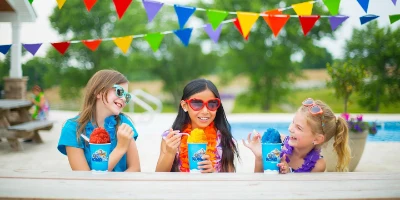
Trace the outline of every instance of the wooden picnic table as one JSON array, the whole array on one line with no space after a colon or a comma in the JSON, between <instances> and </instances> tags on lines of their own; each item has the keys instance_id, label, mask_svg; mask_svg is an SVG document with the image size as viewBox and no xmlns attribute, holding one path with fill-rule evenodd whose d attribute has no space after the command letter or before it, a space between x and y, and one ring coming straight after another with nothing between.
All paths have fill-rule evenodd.
<instances>
[{"instance_id":1,"label":"wooden picnic table","mask_svg":"<svg viewBox=\"0 0 400 200\"><path fill-rule=\"evenodd\" d=\"M0 174L0 198L37 199L199 199L203 200L210 199L329 199L363 199L370 198L377 199L400 198L400 174L392 172L360 172L338 173L333 172L319 173L306 173L278 174L274 175L249 173L223 173L205 174L183 173L125 173L111 172L102 174L90 172L77 172L69 171L65 172L49 171L11 170L1 169Z\"/></svg>"}]
</instances>

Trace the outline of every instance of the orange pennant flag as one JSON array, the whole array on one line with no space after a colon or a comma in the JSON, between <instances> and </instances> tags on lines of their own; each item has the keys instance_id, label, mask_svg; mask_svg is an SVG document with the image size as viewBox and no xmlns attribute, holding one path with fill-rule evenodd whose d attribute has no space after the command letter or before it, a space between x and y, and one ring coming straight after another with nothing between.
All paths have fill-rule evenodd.
<instances>
[{"instance_id":1,"label":"orange pennant flag","mask_svg":"<svg viewBox=\"0 0 400 200\"><path fill-rule=\"evenodd\" d=\"M88 11L90 12L90 11L95 4L96 4L97 0L84 0L84 2Z\"/></svg>"},{"instance_id":2,"label":"orange pennant flag","mask_svg":"<svg viewBox=\"0 0 400 200\"><path fill-rule=\"evenodd\" d=\"M321 17L318 15L314 15L310 16L299 16L299 18L302 28L305 37L307 35L309 31L313 28L315 24L318 20Z\"/></svg>"},{"instance_id":3,"label":"orange pennant flag","mask_svg":"<svg viewBox=\"0 0 400 200\"><path fill-rule=\"evenodd\" d=\"M56 0L58 4L59 9L61 9L66 1L67 0Z\"/></svg>"},{"instance_id":4,"label":"orange pennant flag","mask_svg":"<svg viewBox=\"0 0 400 200\"><path fill-rule=\"evenodd\" d=\"M82 41L87 48L93 51L97 50L97 49L102 41L103 40L99 39L97 40L84 40Z\"/></svg>"},{"instance_id":5,"label":"orange pennant flag","mask_svg":"<svg viewBox=\"0 0 400 200\"><path fill-rule=\"evenodd\" d=\"M259 17L259 15L258 13L244 12L237 12L237 16L240 26L242 30L243 36L246 37L248 36L252 27Z\"/></svg>"},{"instance_id":6,"label":"orange pennant flag","mask_svg":"<svg viewBox=\"0 0 400 200\"><path fill-rule=\"evenodd\" d=\"M133 36L127 36L125 37L113 38L114 43L119 47L124 54L126 54L130 46L133 39Z\"/></svg>"},{"instance_id":7,"label":"orange pennant flag","mask_svg":"<svg viewBox=\"0 0 400 200\"><path fill-rule=\"evenodd\" d=\"M283 15L281 10L273 10L272 11L268 11L264 12L264 14L268 14L268 16L263 16L264 19L271 29L275 37L277 37L280 31L284 26L289 19L290 17L290 15Z\"/></svg>"},{"instance_id":8,"label":"orange pennant flag","mask_svg":"<svg viewBox=\"0 0 400 200\"><path fill-rule=\"evenodd\" d=\"M311 2L306 2L302 3L294 4L292 6L295 11L297 15L311 15L312 13L313 5L313 1L309 1Z\"/></svg>"}]
</instances>

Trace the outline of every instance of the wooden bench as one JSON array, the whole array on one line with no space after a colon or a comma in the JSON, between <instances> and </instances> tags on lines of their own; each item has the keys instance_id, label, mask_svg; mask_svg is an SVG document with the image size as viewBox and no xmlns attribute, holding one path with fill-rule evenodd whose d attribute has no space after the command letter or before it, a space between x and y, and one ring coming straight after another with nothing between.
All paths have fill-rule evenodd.
<instances>
[{"instance_id":1,"label":"wooden bench","mask_svg":"<svg viewBox=\"0 0 400 200\"><path fill-rule=\"evenodd\" d=\"M49 130L53 127L53 123L52 121L42 120L36 120L34 121L30 121L15 125L9 127L0 131L0 137L5 137L7 138L10 145L14 150L21 150L23 149L19 141L18 142L18 138L31 138L34 142L38 143L42 143L43 142L39 134L39 130Z\"/></svg>"}]
</instances>

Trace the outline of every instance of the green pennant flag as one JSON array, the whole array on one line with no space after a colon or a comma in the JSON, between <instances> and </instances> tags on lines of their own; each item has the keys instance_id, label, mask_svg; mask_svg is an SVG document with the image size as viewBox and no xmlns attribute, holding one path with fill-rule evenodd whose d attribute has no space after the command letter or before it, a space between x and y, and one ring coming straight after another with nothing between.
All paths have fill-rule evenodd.
<instances>
[{"instance_id":1,"label":"green pennant flag","mask_svg":"<svg viewBox=\"0 0 400 200\"><path fill-rule=\"evenodd\" d=\"M340 0L323 0L324 3L327 7L329 11L332 15L338 15L339 10Z\"/></svg>"},{"instance_id":2,"label":"green pennant flag","mask_svg":"<svg viewBox=\"0 0 400 200\"><path fill-rule=\"evenodd\" d=\"M149 44L154 52L156 52L158 50L161 43L163 39L164 35L160 33L150 33L145 36L145 39Z\"/></svg>"},{"instance_id":3,"label":"green pennant flag","mask_svg":"<svg viewBox=\"0 0 400 200\"><path fill-rule=\"evenodd\" d=\"M391 25L392 24L397 21L400 20L400 14L395 14L397 15L389 15L390 21Z\"/></svg>"},{"instance_id":4,"label":"green pennant flag","mask_svg":"<svg viewBox=\"0 0 400 200\"><path fill-rule=\"evenodd\" d=\"M28 0L30 4L32 4L34 0Z\"/></svg>"},{"instance_id":5,"label":"green pennant flag","mask_svg":"<svg viewBox=\"0 0 400 200\"><path fill-rule=\"evenodd\" d=\"M209 21L212 26L214 30L216 30L222 21L227 17L228 13L229 12L217 10L211 10L207 9L207 11L206 11Z\"/></svg>"}]
</instances>

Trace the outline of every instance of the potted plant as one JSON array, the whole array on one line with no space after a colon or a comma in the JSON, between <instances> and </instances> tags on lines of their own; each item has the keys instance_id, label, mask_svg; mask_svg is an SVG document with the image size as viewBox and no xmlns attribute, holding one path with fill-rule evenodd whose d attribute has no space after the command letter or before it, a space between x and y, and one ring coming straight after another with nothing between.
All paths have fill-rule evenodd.
<instances>
[{"instance_id":1,"label":"potted plant","mask_svg":"<svg viewBox=\"0 0 400 200\"><path fill-rule=\"evenodd\" d=\"M363 115L357 115L356 118L352 118L348 113L344 113L340 116L348 122L349 134L349 144L351 151L351 160L349 164L349 172L354 171L358 164L360 160L364 150L368 134L376 134L377 132L376 124L375 122L371 124L367 122L363 121ZM330 172L335 171L337 161L337 157L333 147L334 137L329 142L328 140L326 147L322 149L322 154L326 162L326 170Z\"/></svg>"}]
</instances>

